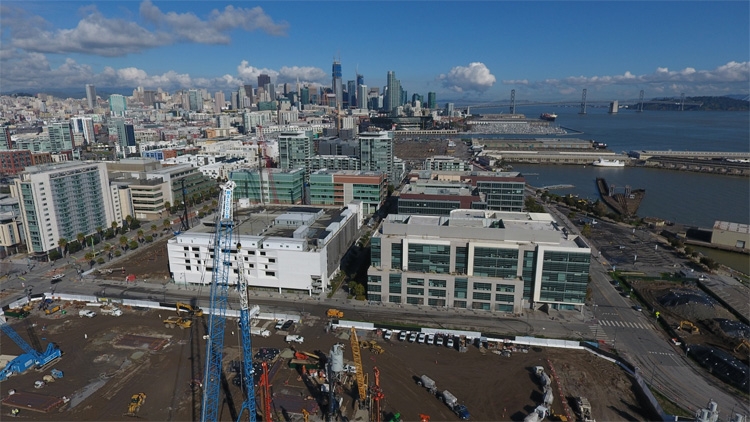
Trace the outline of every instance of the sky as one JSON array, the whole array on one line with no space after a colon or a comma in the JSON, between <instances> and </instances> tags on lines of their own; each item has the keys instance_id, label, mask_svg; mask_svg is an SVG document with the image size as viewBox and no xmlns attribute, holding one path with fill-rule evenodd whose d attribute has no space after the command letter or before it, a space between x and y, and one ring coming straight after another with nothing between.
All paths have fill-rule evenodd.
<instances>
[{"instance_id":1,"label":"sky","mask_svg":"<svg viewBox=\"0 0 750 422\"><path fill-rule=\"evenodd\" d=\"M514 89L517 101L562 101L579 99L584 88L590 101L636 99L642 89L646 97L748 94L750 90L750 1L458 1L181 1L3 1L0 5L0 92L81 89L90 82L99 90L143 87L168 91L190 88L230 91L247 82L256 87L258 73L270 74L274 83L305 82L331 86L331 63L337 58L342 64L344 85L361 73L368 87L384 87L387 71L394 71L408 95L435 92L440 100L507 101Z\"/></svg>"}]
</instances>

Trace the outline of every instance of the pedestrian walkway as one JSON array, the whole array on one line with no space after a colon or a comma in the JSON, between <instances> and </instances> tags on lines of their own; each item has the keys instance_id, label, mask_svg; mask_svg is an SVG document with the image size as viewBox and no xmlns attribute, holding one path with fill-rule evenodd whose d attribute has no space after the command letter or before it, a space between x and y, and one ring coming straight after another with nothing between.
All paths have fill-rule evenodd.
<instances>
[{"instance_id":1,"label":"pedestrian walkway","mask_svg":"<svg viewBox=\"0 0 750 422\"><path fill-rule=\"evenodd\" d=\"M637 323L621 321L599 320L599 325L603 326L623 328L645 329L648 330L652 329L652 327L646 324Z\"/></svg>"},{"instance_id":2,"label":"pedestrian walkway","mask_svg":"<svg viewBox=\"0 0 750 422\"><path fill-rule=\"evenodd\" d=\"M588 327L591 334L597 341L601 342L605 342L605 343L609 341L609 339L607 335L604 330L600 328L598 324L589 324Z\"/></svg>"}]
</instances>

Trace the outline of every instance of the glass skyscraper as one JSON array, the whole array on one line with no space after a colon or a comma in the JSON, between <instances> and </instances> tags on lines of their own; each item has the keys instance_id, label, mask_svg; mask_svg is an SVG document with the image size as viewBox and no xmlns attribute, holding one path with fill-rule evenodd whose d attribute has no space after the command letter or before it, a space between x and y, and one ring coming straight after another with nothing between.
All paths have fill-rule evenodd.
<instances>
[{"instance_id":1,"label":"glass skyscraper","mask_svg":"<svg viewBox=\"0 0 750 422\"><path fill-rule=\"evenodd\" d=\"M341 65L339 61L334 61L332 67L332 90L336 97L336 106L340 108L343 104L343 98L342 75L342 70Z\"/></svg>"}]
</instances>

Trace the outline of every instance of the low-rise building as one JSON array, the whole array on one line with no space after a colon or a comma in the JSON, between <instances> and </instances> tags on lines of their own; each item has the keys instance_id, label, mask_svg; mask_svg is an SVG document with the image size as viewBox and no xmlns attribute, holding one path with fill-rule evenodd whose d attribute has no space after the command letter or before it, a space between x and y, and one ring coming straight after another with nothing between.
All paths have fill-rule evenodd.
<instances>
[{"instance_id":1,"label":"low-rise building","mask_svg":"<svg viewBox=\"0 0 750 422\"><path fill-rule=\"evenodd\" d=\"M371 239L371 265L368 271L368 301L461 308L518 313L523 309L547 304L557 309L573 309L584 304L587 289L591 249L582 238L560 230L551 215L543 213L523 213L474 210L454 210L447 216L390 215Z\"/></svg>"},{"instance_id":2,"label":"low-rise building","mask_svg":"<svg viewBox=\"0 0 750 422\"><path fill-rule=\"evenodd\" d=\"M279 292L318 293L327 290L331 279L338 270L341 259L357 237L361 219L361 211L357 204L349 204L346 208L333 210L305 207L293 207L280 211L267 210L263 213L237 214L239 223L233 228L233 241L242 246L231 250L231 263L233 270L229 271L229 284L236 284L239 270L237 260L242 259L245 278L250 289ZM214 227L203 225L168 240L167 247L170 269L174 283L188 285L209 285L214 263Z\"/></svg>"},{"instance_id":3,"label":"low-rise building","mask_svg":"<svg viewBox=\"0 0 750 422\"><path fill-rule=\"evenodd\" d=\"M750 248L750 225L746 224L736 223L716 220L712 230L711 243L722 246L746 250Z\"/></svg>"},{"instance_id":4,"label":"low-rise building","mask_svg":"<svg viewBox=\"0 0 750 422\"><path fill-rule=\"evenodd\" d=\"M229 178L237 184L234 194L234 198L239 201L241 206L246 206L252 204L299 204L303 203L304 193L305 170L301 168L290 170L285 170L277 168L265 168L263 169L242 169L230 172Z\"/></svg>"},{"instance_id":5,"label":"low-rise building","mask_svg":"<svg viewBox=\"0 0 750 422\"><path fill-rule=\"evenodd\" d=\"M375 212L383 203L387 195L387 176L381 172L346 171L324 170L318 170L311 174L309 179L310 205L342 206L355 201L361 201L364 215L369 215Z\"/></svg>"}]
</instances>

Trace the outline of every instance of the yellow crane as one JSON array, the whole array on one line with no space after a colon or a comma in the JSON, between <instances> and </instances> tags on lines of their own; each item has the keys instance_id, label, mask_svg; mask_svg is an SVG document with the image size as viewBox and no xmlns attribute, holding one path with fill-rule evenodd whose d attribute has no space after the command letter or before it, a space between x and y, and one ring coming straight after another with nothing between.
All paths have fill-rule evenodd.
<instances>
[{"instance_id":1,"label":"yellow crane","mask_svg":"<svg viewBox=\"0 0 750 422\"><path fill-rule=\"evenodd\" d=\"M356 369L356 379L360 404L364 404L367 396L366 391L367 386L364 377L364 372L362 363L360 347L355 327L351 327L350 341L352 349L353 357Z\"/></svg>"}]
</instances>

